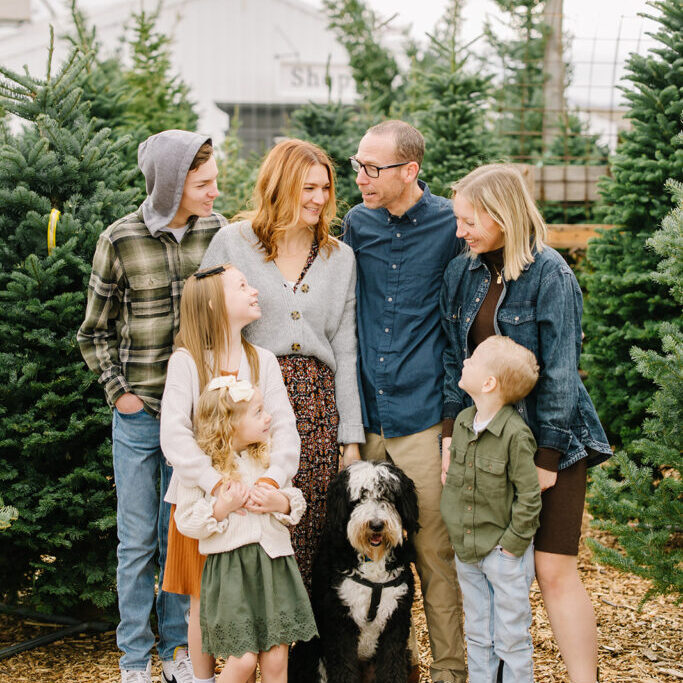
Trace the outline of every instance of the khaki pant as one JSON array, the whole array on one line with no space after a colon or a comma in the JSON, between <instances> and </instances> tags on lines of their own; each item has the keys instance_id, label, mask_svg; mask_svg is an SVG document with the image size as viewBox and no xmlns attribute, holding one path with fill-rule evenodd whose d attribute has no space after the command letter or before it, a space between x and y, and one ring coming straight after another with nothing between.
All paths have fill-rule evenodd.
<instances>
[{"instance_id":1,"label":"khaki pant","mask_svg":"<svg viewBox=\"0 0 683 683\"><path fill-rule=\"evenodd\" d=\"M361 457L365 460L389 460L402 469L415 483L418 498L420 530L415 539L417 555L416 568L420 579L433 659L431 675L433 681L444 681L448 683L466 683L462 620L462 599L455 572L454 555L440 511L441 483L441 461L438 436L442 426L436 425L428 429L412 435L389 438L366 431L366 444L361 446Z\"/></svg>"}]
</instances>

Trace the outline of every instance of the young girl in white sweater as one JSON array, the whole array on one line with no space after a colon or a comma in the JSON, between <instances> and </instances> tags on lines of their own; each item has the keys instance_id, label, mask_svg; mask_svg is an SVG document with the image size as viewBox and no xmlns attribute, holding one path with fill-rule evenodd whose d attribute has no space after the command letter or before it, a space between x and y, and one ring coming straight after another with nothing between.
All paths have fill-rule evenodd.
<instances>
[{"instance_id":1,"label":"young girl in white sweater","mask_svg":"<svg viewBox=\"0 0 683 683\"><path fill-rule=\"evenodd\" d=\"M288 643L299 640L308 640L318 634L310 603L297 566L287 526L298 522L305 509L303 494L288 481L279 489L260 480L268 469L268 445L271 416L264 408L261 392L247 381L225 376L212 379L200 397L195 416L195 433L198 446L211 458L213 467L223 475L223 485L215 496L198 487L178 486L175 519L179 532L199 540L199 552L208 555L202 575L200 617L203 651L228 658L218 683L249 681L259 662L263 683L287 682Z\"/></svg>"},{"instance_id":2,"label":"young girl in white sweater","mask_svg":"<svg viewBox=\"0 0 683 683\"><path fill-rule=\"evenodd\" d=\"M212 378L228 374L250 381L261 390L266 408L272 416L270 464L262 480L281 487L296 474L299 458L299 438L294 417L277 360L271 352L248 343L242 337L243 327L261 317L257 290L250 286L242 272L228 264L198 271L186 280L182 294L179 332L175 340L176 349L169 359L166 383L162 401L160 434L163 453L173 467L173 474L165 500L175 505L180 480L187 487L200 487L205 493L218 495L223 476L212 466L211 458L195 443L193 420L200 394ZM190 595L188 642L196 683L212 683L214 674L214 658L202 650L199 620L201 575L205 556L200 554L197 541L178 533L174 511L171 517L163 589L170 592Z\"/></svg>"}]
</instances>

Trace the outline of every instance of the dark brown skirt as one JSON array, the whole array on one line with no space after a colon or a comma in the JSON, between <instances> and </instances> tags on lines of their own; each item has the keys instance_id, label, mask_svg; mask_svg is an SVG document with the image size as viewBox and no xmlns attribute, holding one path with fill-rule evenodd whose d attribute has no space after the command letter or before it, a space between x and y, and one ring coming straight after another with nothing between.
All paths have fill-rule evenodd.
<instances>
[{"instance_id":1,"label":"dark brown skirt","mask_svg":"<svg viewBox=\"0 0 683 683\"><path fill-rule=\"evenodd\" d=\"M305 586L310 594L312 564L318 547L325 519L327 491L331 480L338 472L340 451L337 441L339 418L336 406L334 374L330 368L316 358L292 355L278 358L287 392L295 414L301 442L301 455L299 469L292 483L301 490L307 503L307 508L302 520L291 529L292 541L296 557Z\"/></svg>"},{"instance_id":2,"label":"dark brown skirt","mask_svg":"<svg viewBox=\"0 0 683 683\"><path fill-rule=\"evenodd\" d=\"M578 552L587 482L587 458L583 458L572 466L559 471L556 485L542 493L542 507L540 515L540 525L535 537L535 550L556 554L576 556Z\"/></svg>"}]
</instances>

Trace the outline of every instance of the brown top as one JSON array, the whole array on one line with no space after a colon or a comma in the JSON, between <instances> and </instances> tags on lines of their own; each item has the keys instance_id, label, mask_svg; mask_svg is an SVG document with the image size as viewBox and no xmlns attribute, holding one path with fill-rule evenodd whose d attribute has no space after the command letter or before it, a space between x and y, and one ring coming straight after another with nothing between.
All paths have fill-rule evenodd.
<instances>
[{"instance_id":1,"label":"brown top","mask_svg":"<svg viewBox=\"0 0 683 683\"><path fill-rule=\"evenodd\" d=\"M496 334L494 323L496 308L504 289L504 247L496 250L482 254L481 258L491 274L489 289L473 321L468 334L468 347L471 354L478 345L488 337ZM535 458L536 465L550 471L557 471L560 457L560 452L554 449L546 448L538 448ZM452 437L454 418L445 418L442 425L442 437Z\"/></svg>"}]
</instances>

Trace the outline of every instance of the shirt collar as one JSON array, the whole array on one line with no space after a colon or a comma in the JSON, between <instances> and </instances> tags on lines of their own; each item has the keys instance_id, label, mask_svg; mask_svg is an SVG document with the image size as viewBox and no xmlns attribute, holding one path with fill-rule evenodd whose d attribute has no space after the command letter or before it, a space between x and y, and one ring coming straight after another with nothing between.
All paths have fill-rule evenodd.
<instances>
[{"instance_id":1,"label":"shirt collar","mask_svg":"<svg viewBox=\"0 0 683 683\"><path fill-rule=\"evenodd\" d=\"M486 431L491 432L494 436L499 437L507 421L515 411L514 407L510 405L505 405L495 415L480 434ZM476 415L476 406L471 406L471 408L464 414L460 420L461 424L466 427L469 431L474 432L473 425L474 416Z\"/></svg>"},{"instance_id":2,"label":"shirt collar","mask_svg":"<svg viewBox=\"0 0 683 683\"><path fill-rule=\"evenodd\" d=\"M469 270L473 270L478 268L484 265L484 261L480 257L478 254L470 255L470 262L468 268ZM534 248L532 250L532 255L535 259L539 252ZM530 268L531 264L530 262L523 267L523 271L526 271Z\"/></svg>"}]
</instances>

